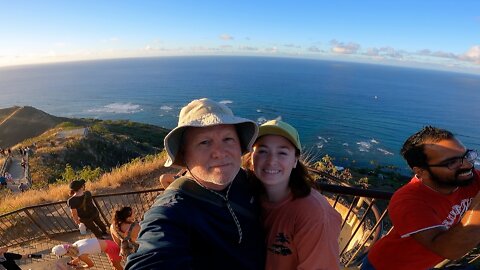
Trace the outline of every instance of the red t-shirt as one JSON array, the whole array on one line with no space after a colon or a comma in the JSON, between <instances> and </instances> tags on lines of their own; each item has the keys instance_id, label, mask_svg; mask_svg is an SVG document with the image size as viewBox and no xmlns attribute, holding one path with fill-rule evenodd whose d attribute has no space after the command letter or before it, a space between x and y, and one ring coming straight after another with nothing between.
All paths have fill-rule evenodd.
<instances>
[{"instance_id":1,"label":"red t-shirt","mask_svg":"<svg viewBox=\"0 0 480 270\"><path fill-rule=\"evenodd\" d=\"M388 209L391 221L394 226L391 232L381 239L373 246L368 255L369 260L376 270L397 270L395 269L423 270L428 269L433 267L444 259L423 246L414 239L411 235L418 232L438 227L443 227L447 229L459 222L470 205L472 198L480 191L480 176L479 171L474 171L475 179L471 185L464 187L460 187L455 191L448 195L442 194L432 189L425 185L417 178L413 177L410 182L395 192L389 204Z\"/></svg>"}]
</instances>

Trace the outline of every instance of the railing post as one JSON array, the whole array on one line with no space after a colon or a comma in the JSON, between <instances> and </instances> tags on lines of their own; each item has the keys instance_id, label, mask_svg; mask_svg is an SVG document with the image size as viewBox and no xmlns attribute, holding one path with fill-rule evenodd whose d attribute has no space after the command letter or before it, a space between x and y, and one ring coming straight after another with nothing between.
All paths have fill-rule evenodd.
<instances>
[{"instance_id":1,"label":"railing post","mask_svg":"<svg viewBox=\"0 0 480 270\"><path fill-rule=\"evenodd\" d=\"M360 228L364 223L368 213L373 206L375 202L375 198L374 200L373 198L370 204L366 210L364 215L362 217L358 224L354 230L351 237L350 238L343 249L340 253L342 256L348 247L350 243L354 238L354 237Z\"/></svg>"},{"instance_id":2,"label":"railing post","mask_svg":"<svg viewBox=\"0 0 480 270\"><path fill-rule=\"evenodd\" d=\"M361 245L360 246L355 252L350 259L345 265L347 267L351 264L354 259L365 245L366 243L375 232L376 228L382 225L384 217L385 217L388 211L386 210L385 210L374 226L370 231L367 237L364 238Z\"/></svg>"},{"instance_id":3,"label":"railing post","mask_svg":"<svg viewBox=\"0 0 480 270\"><path fill-rule=\"evenodd\" d=\"M40 224L38 224L28 211L27 209L22 210L24 211L24 212L31 221L31 222L37 226L39 230L43 232L43 233L47 238L52 239L52 238L48 233L48 232L41 227Z\"/></svg>"},{"instance_id":4,"label":"railing post","mask_svg":"<svg viewBox=\"0 0 480 270\"><path fill-rule=\"evenodd\" d=\"M103 218L105 222L107 225L108 227L110 224L109 222L102 210L97 201L95 197L92 197L94 203L100 214Z\"/></svg>"}]
</instances>

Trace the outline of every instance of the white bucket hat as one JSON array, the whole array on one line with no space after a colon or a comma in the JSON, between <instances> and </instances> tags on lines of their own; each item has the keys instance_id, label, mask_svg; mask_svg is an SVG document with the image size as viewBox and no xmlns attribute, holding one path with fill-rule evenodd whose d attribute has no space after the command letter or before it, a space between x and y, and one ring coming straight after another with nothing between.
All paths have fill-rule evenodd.
<instances>
[{"instance_id":1,"label":"white bucket hat","mask_svg":"<svg viewBox=\"0 0 480 270\"><path fill-rule=\"evenodd\" d=\"M67 253L69 244L59 244L61 245L57 245L52 248L52 253L57 256L59 257L65 255Z\"/></svg>"},{"instance_id":2,"label":"white bucket hat","mask_svg":"<svg viewBox=\"0 0 480 270\"><path fill-rule=\"evenodd\" d=\"M177 157L184 132L188 127L207 127L217 125L226 125L231 124L235 125L241 145L242 153L246 153L250 150L255 139L258 133L258 127L255 122L244 118L234 116L233 112L225 105L206 98L194 100L180 110L178 126L168 133L164 140L164 144L168 157L168 158L164 165L166 168L172 165L185 166L184 161Z\"/></svg>"}]
</instances>

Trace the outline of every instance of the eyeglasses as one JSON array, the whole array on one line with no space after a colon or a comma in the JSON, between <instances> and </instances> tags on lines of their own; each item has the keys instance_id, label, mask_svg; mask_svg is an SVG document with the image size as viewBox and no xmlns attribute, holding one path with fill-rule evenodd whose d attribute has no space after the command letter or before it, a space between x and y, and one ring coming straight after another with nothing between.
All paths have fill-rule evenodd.
<instances>
[{"instance_id":1,"label":"eyeglasses","mask_svg":"<svg viewBox=\"0 0 480 270\"><path fill-rule=\"evenodd\" d=\"M478 154L476 150L468 149L463 156L459 157L454 157L442 162L439 164L432 164L434 165L427 164L428 167L446 167L451 170L455 170L459 168L463 165L463 161L466 159L469 162L473 164L475 160L478 156Z\"/></svg>"}]
</instances>

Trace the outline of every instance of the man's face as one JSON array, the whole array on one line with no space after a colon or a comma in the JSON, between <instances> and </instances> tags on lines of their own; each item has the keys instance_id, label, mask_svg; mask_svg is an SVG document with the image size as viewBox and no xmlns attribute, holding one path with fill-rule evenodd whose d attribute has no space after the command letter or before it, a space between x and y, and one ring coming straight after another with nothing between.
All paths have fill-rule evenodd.
<instances>
[{"instance_id":1,"label":"man's face","mask_svg":"<svg viewBox=\"0 0 480 270\"><path fill-rule=\"evenodd\" d=\"M234 125L218 125L209 127L194 127L188 128L185 132L183 142L183 156L187 167L192 175L202 184L209 188L216 190L221 190L231 183L239 171L241 162L241 148L239 139Z\"/></svg>"},{"instance_id":2,"label":"man's face","mask_svg":"<svg viewBox=\"0 0 480 270\"><path fill-rule=\"evenodd\" d=\"M446 188L451 187L467 186L473 181L474 177L473 171L474 165L464 158L461 167L451 169L446 166L435 166L427 167L426 171L428 172L427 176L429 180L438 186ZM447 164L448 162L464 156L467 150L457 139L449 139L447 140L443 140L438 142L425 145L424 151L428 158L427 162L431 165L439 165Z\"/></svg>"}]
</instances>

